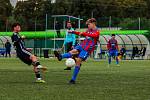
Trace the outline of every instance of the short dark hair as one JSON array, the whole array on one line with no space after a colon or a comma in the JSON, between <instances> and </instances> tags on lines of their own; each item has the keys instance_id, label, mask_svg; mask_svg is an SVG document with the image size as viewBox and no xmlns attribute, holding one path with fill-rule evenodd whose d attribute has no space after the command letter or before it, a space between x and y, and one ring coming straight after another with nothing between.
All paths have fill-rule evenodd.
<instances>
[{"instance_id":1,"label":"short dark hair","mask_svg":"<svg viewBox=\"0 0 150 100\"><path fill-rule=\"evenodd\" d=\"M115 36L115 34L112 34L112 36Z\"/></svg>"},{"instance_id":2,"label":"short dark hair","mask_svg":"<svg viewBox=\"0 0 150 100\"><path fill-rule=\"evenodd\" d=\"M14 23L11 28L12 28L13 31L14 29L14 27L18 26L22 26L18 23Z\"/></svg>"}]
</instances>

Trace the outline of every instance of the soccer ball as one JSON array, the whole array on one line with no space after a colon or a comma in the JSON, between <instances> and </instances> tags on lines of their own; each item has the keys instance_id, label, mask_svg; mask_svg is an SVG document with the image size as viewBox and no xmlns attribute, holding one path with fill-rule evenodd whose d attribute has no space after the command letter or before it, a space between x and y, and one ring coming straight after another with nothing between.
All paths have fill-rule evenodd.
<instances>
[{"instance_id":1,"label":"soccer ball","mask_svg":"<svg viewBox=\"0 0 150 100\"><path fill-rule=\"evenodd\" d=\"M70 58L68 58L65 63L66 66L69 67L74 67L75 65L76 64L74 59Z\"/></svg>"}]
</instances>

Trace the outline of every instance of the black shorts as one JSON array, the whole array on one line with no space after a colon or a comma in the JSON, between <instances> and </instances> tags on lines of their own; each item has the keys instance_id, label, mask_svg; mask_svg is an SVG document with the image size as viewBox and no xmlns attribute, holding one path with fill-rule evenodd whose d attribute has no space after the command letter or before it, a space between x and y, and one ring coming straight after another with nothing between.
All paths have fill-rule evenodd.
<instances>
[{"instance_id":1,"label":"black shorts","mask_svg":"<svg viewBox=\"0 0 150 100\"><path fill-rule=\"evenodd\" d=\"M31 53L31 52L25 49L19 49L21 50L16 50L17 54L17 57L26 64L29 65L33 64L32 63L32 60L30 58L32 54Z\"/></svg>"},{"instance_id":2,"label":"black shorts","mask_svg":"<svg viewBox=\"0 0 150 100\"><path fill-rule=\"evenodd\" d=\"M70 42L66 44L67 48L67 52L71 51L72 49L72 42Z\"/></svg>"}]
</instances>

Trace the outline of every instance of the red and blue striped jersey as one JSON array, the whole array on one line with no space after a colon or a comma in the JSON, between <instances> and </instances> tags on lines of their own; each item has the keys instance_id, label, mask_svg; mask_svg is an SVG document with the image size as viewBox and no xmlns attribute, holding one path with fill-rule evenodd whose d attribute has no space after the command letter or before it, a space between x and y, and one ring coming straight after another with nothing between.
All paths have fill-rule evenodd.
<instances>
[{"instance_id":1,"label":"red and blue striped jersey","mask_svg":"<svg viewBox=\"0 0 150 100\"><path fill-rule=\"evenodd\" d=\"M82 37L83 36L86 38L81 42L80 46L81 45L83 49L89 53L89 54L94 51L96 45L99 40L99 37L100 33L98 29L97 28L93 30L89 29L85 32L82 33ZM75 34L80 35L80 32L74 32Z\"/></svg>"},{"instance_id":2,"label":"red and blue striped jersey","mask_svg":"<svg viewBox=\"0 0 150 100\"><path fill-rule=\"evenodd\" d=\"M107 46L108 50L118 50L118 43L116 39L111 38L108 42Z\"/></svg>"}]
</instances>

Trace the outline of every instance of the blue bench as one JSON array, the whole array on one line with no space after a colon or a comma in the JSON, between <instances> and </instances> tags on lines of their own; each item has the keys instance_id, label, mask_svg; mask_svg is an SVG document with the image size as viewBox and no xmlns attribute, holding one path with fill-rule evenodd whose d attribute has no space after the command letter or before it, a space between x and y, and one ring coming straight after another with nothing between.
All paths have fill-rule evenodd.
<instances>
[{"instance_id":1,"label":"blue bench","mask_svg":"<svg viewBox=\"0 0 150 100\"><path fill-rule=\"evenodd\" d=\"M3 55L3 57L6 51L6 49L4 48L0 48L0 55Z\"/></svg>"}]
</instances>

